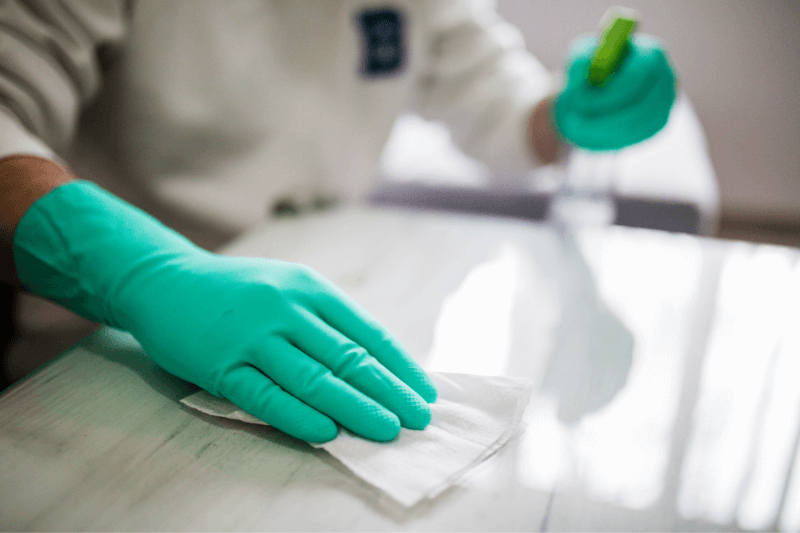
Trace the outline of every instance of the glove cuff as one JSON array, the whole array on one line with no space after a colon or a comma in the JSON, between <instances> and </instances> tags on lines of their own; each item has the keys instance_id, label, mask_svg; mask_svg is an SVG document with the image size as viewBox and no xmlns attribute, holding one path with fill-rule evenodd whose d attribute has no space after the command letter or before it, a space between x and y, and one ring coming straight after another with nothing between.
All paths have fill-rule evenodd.
<instances>
[{"instance_id":1,"label":"glove cuff","mask_svg":"<svg viewBox=\"0 0 800 533\"><path fill-rule=\"evenodd\" d=\"M131 302L121 302L120 294L130 283L146 281L148 271L167 261L190 255L207 253L147 214L90 182L77 180L54 189L36 201L20 219L14 238L14 257L18 278L30 292L49 299L86 318L126 330L126 308Z\"/></svg>"}]
</instances>

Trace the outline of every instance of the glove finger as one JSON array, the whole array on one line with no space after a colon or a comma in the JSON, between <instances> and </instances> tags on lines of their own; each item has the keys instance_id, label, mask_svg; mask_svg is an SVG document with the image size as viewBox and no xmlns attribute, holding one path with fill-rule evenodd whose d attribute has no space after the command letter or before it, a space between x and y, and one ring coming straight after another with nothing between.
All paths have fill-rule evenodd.
<instances>
[{"instance_id":1,"label":"glove finger","mask_svg":"<svg viewBox=\"0 0 800 533\"><path fill-rule=\"evenodd\" d=\"M429 403L435 402L437 397L436 388L427 374L396 339L371 315L341 290L331 284L329 293L321 295L316 301L316 311L322 320L365 349L387 369L410 387Z\"/></svg>"},{"instance_id":2,"label":"glove finger","mask_svg":"<svg viewBox=\"0 0 800 533\"><path fill-rule=\"evenodd\" d=\"M253 355L253 364L271 378L287 392L309 406L328 416L351 431L367 438L378 441L392 440L399 434L400 422L397 416L377 402L338 378L327 368L287 341L282 340L270 343L269 348L256 350Z\"/></svg>"},{"instance_id":3,"label":"glove finger","mask_svg":"<svg viewBox=\"0 0 800 533\"><path fill-rule=\"evenodd\" d=\"M405 383L387 369L363 348L310 312L306 311L304 328L288 338L292 343L309 356L332 371L335 376L376 401L396 415L403 427L421 430L429 424L431 417L430 408L425 400Z\"/></svg>"},{"instance_id":4,"label":"glove finger","mask_svg":"<svg viewBox=\"0 0 800 533\"><path fill-rule=\"evenodd\" d=\"M221 383L220 392L223 396L250 414L296 438L317 443L330 441L337 436L338 429L333 420L284 391L270 379L257 369L250 366L242 366L228 372Z\"/></svg>"}]
</instances>

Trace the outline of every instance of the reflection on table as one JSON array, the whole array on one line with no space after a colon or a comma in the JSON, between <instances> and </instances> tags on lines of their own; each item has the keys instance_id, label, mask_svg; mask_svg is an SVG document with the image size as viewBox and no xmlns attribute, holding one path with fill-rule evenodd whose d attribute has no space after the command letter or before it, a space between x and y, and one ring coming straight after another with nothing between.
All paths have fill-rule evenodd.
<instances>
[{"instance_id":1,"label":"reflection on table","mask_svg":"<svg viewBox=\"0 0 800 533\"><path fill-rule=\"evenodd\" d=\"M0 499L0 523L7 529L345 529L636 530L800 529L800 383L800 331L794 326L800 318L800 251L619 227L572 230L513 220L357 207L271 222L238 240L225 253L269 257L308 263L339 285L386 324L427 368L442 371L527 377L539 384L526 414L526 432L438 498L406 510L387 505L368 487L323 453L271 429L212 419L181 407L176 400L197 388L166 373L148 360L132 337L106 328L0 397L0 486L9 488Z\"/></svg>"},{"instance_id":2,"label":"reflection on table","mask_svg":"<svg viewBox=\"0 0 800 533\"><path fill-rule=\"evenodd\" d=\"M506 216L543 221L564 189L579 191L581 197L590 191L605 191L613 204L612 220L619 225L706 235L715 235L720 211L719 189L702 126L688 96L682 92L673 107L667 125L656 135L643 142L616 152L568 151L562 163L542 166L530 172L526 179L521 179L521 170L493 171L486 165L466 155L455 146L445 125L426 121L413 114L401 116L397 121L383 154L380 168L384 181L373 194L373 200L379 204L413 206Z\"/></svg>"}]
</instances>

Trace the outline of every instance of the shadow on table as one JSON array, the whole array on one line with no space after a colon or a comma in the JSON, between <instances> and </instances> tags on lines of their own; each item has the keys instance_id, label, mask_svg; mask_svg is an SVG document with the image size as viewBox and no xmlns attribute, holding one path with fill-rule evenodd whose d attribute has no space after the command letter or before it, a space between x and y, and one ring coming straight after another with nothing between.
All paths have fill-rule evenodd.
<instances>
[{"instance_id":1,"label":"shadow on table","mask_svg":"<svg viewBox=\"0 0 800 533\"><path fill-rule=\"evenodd\" d=\"M624 324L605 304L598 289L596 280L578 244L572 228L556 225L555 229L561 244L559 257L540 255L539 262L557 283L561 310L559 323L555 332L555 342L542 379L541 390L550 394L558 401L558 417L563 422L571 424L609 404L625 385L633 362L634 336Z\"/></svg>"},{"instance_id":2,"label":"shadow on table","mask_svg":"<svg viewBox=\"0 0 800 533\"><path fill-rule=\"evenodd\" d=\"M81 346L96 355L116 364L124 366L133 371L153 390L170 401L176 403L185 412L209 424L226 429L245 432L294 449L310 449L306 443L288 435L270 426L253 424L225 418L211 416L181 404L180 400L200 390L199 386L184 380L164 370L149 358L136 340L128 333L105 326L84 341Z\"/></svg>"},{"instance_id":3,"label":"shadow on table","mask_svg":"<svg viewBox=\"0 0 800 533\"><path fill-rule=\"evenodd\" d=\"M103 327L82 342L80 346L110 361L124 366L135 372L139 377L155 391L170 400L176 402L188 395L200 390L200 387L173 375L163 369L150 359L137 341L128 333L108 327Z\"/></svg>"},{"instance_id":4,"label":"shadow on table","mask_svg":"<svg viewBox=\"0 0 800 533\"><path fill-rule=\"evenodd\" d=\"M569 317L561 323L556 334L557 344L546 369L542 384L542 390L551 394L558 400L558 418L568 424L577 423L583 416L596 411L610 403L626 384L632 364L634 343L633 335L616 316L605 307L600 300L593 304L582 305L570 301Z\"/></svg>"},{"instance_id":5,"label":"shadow on table","mask_svg":"<svg viewBox=\"0 0 800 533\"><path fill-rule=\"evenodd\" d=\"M562 309L561 321L556 333L555 346L544 375L542 388L559 399L558 417L564 422L575 423L582 417L607 405L625 385L632 364L634 343L633 335L600 299L594 279L571 230L563 227L558 229L562 244L562 258L539 257L540 262L558 282ZM384 183L374 191L370 199L373 205L406 207L438 211L450 211L516 218L544 222L549 216L551 196L545 193L520 191L510 192L419 183ZM620 225L694 234L699 232L700 217L697 208L689 203L617 196L614 200L616 213L615 224Z\"/></svg>"}]
</instances>

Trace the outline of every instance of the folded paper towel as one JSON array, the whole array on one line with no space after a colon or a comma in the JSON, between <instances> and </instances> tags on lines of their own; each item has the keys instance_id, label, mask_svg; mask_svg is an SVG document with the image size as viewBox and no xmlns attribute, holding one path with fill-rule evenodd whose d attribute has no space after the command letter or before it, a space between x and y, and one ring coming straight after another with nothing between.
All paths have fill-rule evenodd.
<instances>
[{"instance_id":1,"label":"folded paper towel","mask_svg":"<svg viewBox=\"0 0 800 533\"><path fill-rule=\"evenodd\" d=\"M341 428L337 437L331 441L313 446L323 448L363 480L378 488L403 505L412 506L423 499L437 496L464 474L496 452L515 434L531 393L531 382L519 379L458 374L430 373L439 393L437 402L431 405L432 417L430 425L423 431L402 429L398 437L391 442L381 443L361 438ZM203 390L183 399L182 403L207 414L259 424L265 423L241 410L227 400L220 399Z\"/></svg>"}]
</instances>

